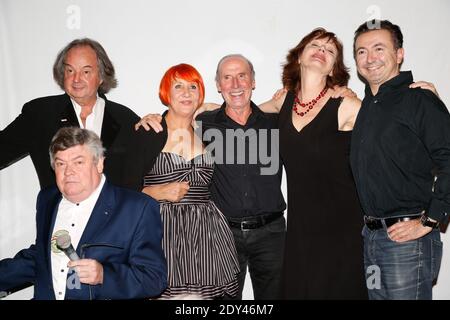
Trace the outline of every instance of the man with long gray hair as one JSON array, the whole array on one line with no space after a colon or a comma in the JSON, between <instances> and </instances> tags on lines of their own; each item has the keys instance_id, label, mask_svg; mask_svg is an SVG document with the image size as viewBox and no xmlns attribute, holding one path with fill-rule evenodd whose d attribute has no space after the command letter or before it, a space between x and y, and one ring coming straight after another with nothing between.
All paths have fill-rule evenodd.
<instances>
[{"instance_id":1,"label":"man with long gray hair","mask_svg":"<svg viewBox=\"0 0 450 320\"><path fill-rule=\"evenodd\" d=\"M18 161L29 154L36 169L41 189L55 184L55 176L49 164L48 147L53 136L61 127L74 126L92 130L100 136L106 149L105 173L109 180L116 184L121 185L122 159L129 131L139 119L135 113L126 107L106 99L105 94L117 86L114 67L105 50L98 42L87 38L74 40L59 52L53 66L53 73L55 81L65 93L61 95L44 97L33 100L25 104L20 115L4 129L0 131L0 170Z\"/></svg>"}]
</instances>

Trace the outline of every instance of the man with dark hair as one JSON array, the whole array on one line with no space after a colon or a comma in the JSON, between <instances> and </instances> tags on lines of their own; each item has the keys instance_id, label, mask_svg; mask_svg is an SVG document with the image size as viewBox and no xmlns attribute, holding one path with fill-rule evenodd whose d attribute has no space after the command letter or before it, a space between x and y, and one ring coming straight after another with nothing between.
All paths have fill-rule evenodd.
<instances>
[{"instance_id":1,"label":"man with dark hair","mask_svg":"<svg viewBox=\"0 0 450 320\"><path fill-rule=\"evenodd\" d=\"M360 200L365 214L364 241L364 250L367 285L370 299L432 299L432 283L438 276L442 253L439 224L448 222L450 209L450 116L446 107L432 92L418 88L412 89L408 87L414 80L410 71L400 72L400 67L404 57L403 38L400 28L387 20L363 23L355 32L354 45L354 54L359 75L367 82L365 97L353 130L351 153L351 164Z\"/></svg>"},{"instance_id":2,"label":"man with dark hair","mask_svg":"<svg viewBox=\"0 0 450 320\"><path fill-rule=\"evenodd\" d=\"M11 289L29 282L34 283L34 299L128 299L158 296L167 286L166 264L162 247L162 229L158 203L144 194L112 185L103 177L104 151L101 141L94 132L76 127L67 127L59 130L51 142L50 149L51 165L55 171L57 187L52 187L41 191L38 195L36 221L37 227L35 245L21 251L13 258L0 260L0 291L6 292ZM77 249L75 254L63 251L71 246Z\"/></svg>"},{"instance_id":3,"label":"man with dark hair","mask_svg":"<svg viewBox=\"0 0 450 320\"><path fill-rule=\"evenodd\" d=\"M22 113L0 133L0 170L12 164L30 154L38 176L41 189L55 184L54 174L49 164L48 147L53 136L59 128L69 126L76 126L92 130L100 136L107 151L105 163L105 173L109 180L116 184L121 185L122 159L128 134L139 119L135 113L126 107L106 99L105 94L117 86L117 82L113 65L102 46L97 42L87 38L74 40L61 50L56 59L53 69L54 79L66 94L40 98L30 101L23 106Z\"/></svg>"}]
</instances>

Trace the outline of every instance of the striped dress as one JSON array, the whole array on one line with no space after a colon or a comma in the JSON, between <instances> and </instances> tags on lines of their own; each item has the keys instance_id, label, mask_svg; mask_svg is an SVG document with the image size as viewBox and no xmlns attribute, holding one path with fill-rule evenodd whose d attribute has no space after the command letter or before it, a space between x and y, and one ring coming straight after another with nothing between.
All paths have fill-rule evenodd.
<instances>
[{"instance_id":1,"label":"striped dress","mask_svg":"<svg viewBox=\"0 0 450 320\"><path fill-rule=\"evenodd\" d=\"M157 158L152 169L144 178L144 186L173 182L189 181L190 189L180 202L160 201L160 209L164 230L163 245L168 267L168 288L162 293L162 298L169 298L182 294L198 295L204 299L212 299L226 295L235 296L238 290L237 275L240 271L233 236L225 218L210 198L210 194L208 189L213 173L213 159L209 153L202 154L189 161L177 154L168 152L161 152Z\"/></svg>"}]
</instances>

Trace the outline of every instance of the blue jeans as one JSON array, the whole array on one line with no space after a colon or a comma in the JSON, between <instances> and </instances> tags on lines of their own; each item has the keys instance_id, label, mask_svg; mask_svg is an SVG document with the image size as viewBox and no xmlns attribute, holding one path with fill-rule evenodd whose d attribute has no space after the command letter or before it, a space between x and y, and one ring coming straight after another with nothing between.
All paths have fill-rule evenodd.
<instances>
[{"instance_id":1,"label":"blue jeans","mask_svg":"<svg viewBox=\"0 0 450 320\"><path fill-rule=\"evenodd\" d=\"M279 299L281 294L281 277L286 229L285 217L281 217L259 228L244 230L235 227L231 227L235 242L241 271L238 276L239 290L238 295L234 298L241 301L246 274L246 270L248 265L255 300L266 300Z\"/></svg>"},{"instance_id":2,"label":"blue jeans","mask_svg":"<svg viewBox=\"0 0 450 320\"><path fill-rule=\"evenodd\" d=\"M433 281L437 279L441 262L442 254L442 244L439 230L434 229L429 233L421 238L403 243L394 242L389 238L386 228L375 230L371 230L365 226L362 233L364 240L364 261L366 273L366 283L368 290L370 300L431 300Z\"/></svg>"}]
</instances>

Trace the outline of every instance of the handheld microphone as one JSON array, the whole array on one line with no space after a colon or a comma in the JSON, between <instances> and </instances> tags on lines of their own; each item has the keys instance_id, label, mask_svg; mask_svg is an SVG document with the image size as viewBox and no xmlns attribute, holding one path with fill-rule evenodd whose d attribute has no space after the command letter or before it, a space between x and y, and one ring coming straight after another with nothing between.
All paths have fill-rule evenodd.
<instances>
[{"instance_id":1,"label":"handheld microphone","mask_svg":"<svg viewBox=\"0 0 450 320\"><path fill-rule=\"evenodd\" d=\"M68 258L72 261L75 261L80 259L76 252L71 243L71 239L69 234L60 234L56 239L56 244L57 248L64 252Z\"/></svg>"}]
</instances>

